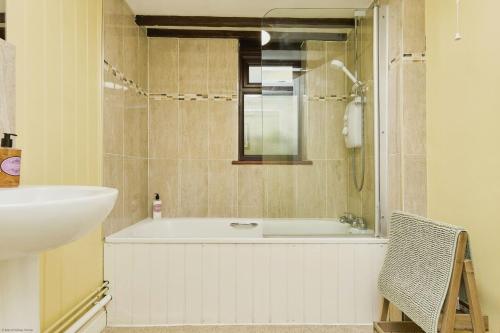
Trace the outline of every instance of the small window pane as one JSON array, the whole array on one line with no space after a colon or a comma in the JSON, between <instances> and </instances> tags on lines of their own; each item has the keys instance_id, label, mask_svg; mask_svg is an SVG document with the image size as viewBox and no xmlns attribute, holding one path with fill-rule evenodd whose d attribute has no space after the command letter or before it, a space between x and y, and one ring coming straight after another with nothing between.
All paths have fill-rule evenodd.
<instances>
[{"instance_id":1,"label":"small window pane","mask_svg":"<svg viewBox=\"0 0 500 333\"><path fill-rule=\"evenodd\" d=\"M294 68L291 66L249 66L248 71L249 71L248 75L250 84L257 84L262 83L263 86L278 86L282 87L284 86L289 87L293 86Z\"/></svg>"},{"instance_id":2,"label":"small window pane","mask_svg":"<svg viewBox=\"0 0 500 333\"><path fill-rule=\"evenodd\" d=\"M264 66L262 69L262 86L278 86L293 87L293 72L294 70L292 66Z\"/></svg>"},{"instance_id":3,"label":"small window pane","mask_svg":"<svg viewBox=\"0 0 500 333\"><path fill-rule=\"evenodd\" d=\"M245 155L262 155L262 95L252 95L248 94L244 96L244 135L243 142Z\"/></svg>"},{"instance_id":4,"label":"small window pane","mask_svg":"<svg viewBox=\"0 0 500 333\"><path fill-rule=\"evenodd\" d=\"M280 96L244 95L244 155L297 155L299 146L298 102L298 96Z\"/></svg>"},{"instance_id":5,"label":"small window pane","mask_svg":"<svg viewBox=\"0 0 500 333\"><path fill-rule=\"evenodd\" d=\"M249 83L254 84L260 84L262 81L262 70L261 66L249 66Z\"/></svg>"}]
</instances>

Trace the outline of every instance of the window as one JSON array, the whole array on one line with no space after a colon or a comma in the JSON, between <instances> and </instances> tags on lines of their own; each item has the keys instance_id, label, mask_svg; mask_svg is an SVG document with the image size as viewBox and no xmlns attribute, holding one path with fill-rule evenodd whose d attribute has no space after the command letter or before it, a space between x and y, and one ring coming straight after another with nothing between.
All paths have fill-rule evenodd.
<instances>
[{"instance_id":1,"label":"window","mask_svg":"<svg viewBox=\"0 0 500 333\"><path fill-rule=\"evenodd\" d=\"M239 124L239 160L243 162L288 162L301 161L301 102L300 98L301 80L301 62L288 60L262 60L260 48L258 49L240 49L240 101Z\"/></svg>"}]
</instances>

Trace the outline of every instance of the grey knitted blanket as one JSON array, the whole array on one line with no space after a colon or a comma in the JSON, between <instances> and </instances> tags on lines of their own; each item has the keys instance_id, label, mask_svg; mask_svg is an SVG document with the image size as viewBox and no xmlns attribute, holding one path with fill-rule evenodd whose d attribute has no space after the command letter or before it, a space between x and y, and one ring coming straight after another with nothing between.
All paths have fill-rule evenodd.
<instances>
[{"instance_id":1,"label":"grey knitted blanket","mask_svg":"<svg viewBox=\"0 0 500 333\"><path fill-rule=\"evenodd\" d=\"M438 328L438 320L448 291L459 233L464 230L455 226L435 222L429 219L401 212L394 212L390 224L389 244L385 260L379 278L378 286L382 295L401 310L427 333L436 333Z\"/></svg>"}]
</instances>

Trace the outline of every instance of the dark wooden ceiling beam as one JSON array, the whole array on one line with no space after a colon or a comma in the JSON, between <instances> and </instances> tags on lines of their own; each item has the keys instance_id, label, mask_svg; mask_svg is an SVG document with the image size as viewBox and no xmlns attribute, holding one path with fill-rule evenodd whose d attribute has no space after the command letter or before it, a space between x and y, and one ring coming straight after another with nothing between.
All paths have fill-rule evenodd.
<instances>
[{"instance_id":1,"label":"dark wooden ceiling beam","mask_svg":"<svg viewBox=\"0 0 500 333\"><path fill-rule=\"evenodd\" d=\"M237 17L223 17L201 16L160 16L138 15L134 19L139 26L175 26L184 27L188 26L199 27L227 27L242 28L268 26L291 27L338 28L350 28L354 26L354 19L350 18L291 18L287 17L273 18Z\"/></svg>"},{"instance_id":2,"label":"dark wooden ceiling beam","mask_svg":"<svg viewBox=\"0 0 500 333\"><path fill-rule=\"evenodd\" d=\"M161 37L184 38L230 38L248 40L260 40L260 31L247 31L225 30L202 30L174 29L165 29L147 28L147 37ZM346 33L331 33L285 32L273 32L271 32L271 40L278 40L290 43L298 42L306 40L339 41L346 41L347 37Z\"/></svg>"},{"instance_id":3,"label":"dark wooden ceiling beam","mask_svg":"<svg viewBox=\"0 0 500 333\"><path fill-rule=\"evenodd\" d=\"M247 39L255 39L260 38L260 32L256 31L247 31L225 30L199 30L177 29L163 29L147 28L147 37L165 37L188 38L224 38Z\"/></svg>"}]
</instances>

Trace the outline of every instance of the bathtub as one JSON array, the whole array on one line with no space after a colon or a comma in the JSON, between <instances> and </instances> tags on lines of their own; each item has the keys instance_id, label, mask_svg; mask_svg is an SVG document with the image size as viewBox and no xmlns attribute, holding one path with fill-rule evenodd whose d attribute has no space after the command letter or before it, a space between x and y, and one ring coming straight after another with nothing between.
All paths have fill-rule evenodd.
<instances>
[{"instance_id":1,"label":"bathtub","mask_svg":"<svg viewBox=\"0 0 500 333\"><path fill-rule=\"evenodd\" d=\"M317 219L253 219L231 218L174 218L157 220L147 219L107 237L105 241L105 279L110 281L110 293L113 299L108 308L108 326L115 326L232 325L304 324L327 325L369 325L378 317L380 301L376 286L377 277L385 254L387 240L373 237L373 232L356 230L335 220Z\"/></svg>"}]
</instances>

